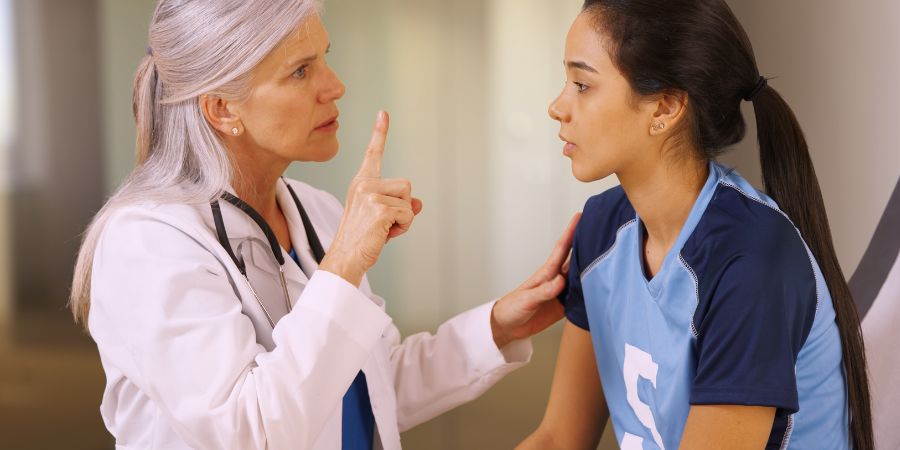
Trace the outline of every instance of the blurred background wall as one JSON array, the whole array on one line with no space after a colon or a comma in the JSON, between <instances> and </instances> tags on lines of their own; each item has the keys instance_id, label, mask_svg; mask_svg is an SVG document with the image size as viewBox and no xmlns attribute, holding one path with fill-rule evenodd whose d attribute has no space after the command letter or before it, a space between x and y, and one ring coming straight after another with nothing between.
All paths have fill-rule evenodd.
<instances>
[{"instance_id":1,"label":"blurred background wall","mask_svg":"<svg viewBox=\"0 0 900 450\"><path fill-rule=\"evenodd\" d=\"M291 167L289 174L342 197L360 159L378 108L392 112L392 125L384 168L385 175L409 177L426 208L411 233L391 243L371 277L374 289L388 300L388 309L404 333L435 329L444 319L513 288L542 262L562 228L587 197L613 186L615 179L586 185L574 181L545 109L563 86L562 54L565 35L582 2L578 0L326 0L325 20L333 45L329 61L348 87L342 108L341 153L328 164ZM79 234L108 195L128 173L133 162L134 134L130 103L132 74L146 47L147 26L154 0L0 0L0 448L112 448L97 411L104 380L93 343L73 326L64 305ZM900 174L900 124L893 110L900 96L900 4L894 0L822 1L731 0L731 4L753 40L761 69L793 107L805 130L826 201L840 261L848 277L856 270ZM484 397L403 435L409 449L510 449L539 423L547 397L560 330L558 325L537 338L534 362L508 377ZM747 139L723 160L759 182L753 128ZM615 448L609 435L600 448ZM752 125L752 109L744 113Z\"/></svg>"}]
</instances>

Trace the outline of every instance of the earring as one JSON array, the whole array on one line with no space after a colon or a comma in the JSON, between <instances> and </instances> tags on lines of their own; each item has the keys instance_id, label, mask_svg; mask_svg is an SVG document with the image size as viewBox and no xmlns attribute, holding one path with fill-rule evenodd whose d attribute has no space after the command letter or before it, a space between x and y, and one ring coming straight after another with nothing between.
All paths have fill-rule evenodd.
<instances>
[{"instance_id":1,"label":"earring","mask_svg":"<svg viewBox=\"0 0 900 450\"><path fill-rule=\"evenodd\" d=\"M238 127L235 127L231 129L232 134L235 136L237 136L238 135L240 131Z\"/></svg>"},{"instance_id":2,"label":"earring","mask_svg":"<svg viewBox=\"0 0 900 450\"><path fill-rule=\"evenodd\" d=\"M666 126L664 122L654 122L651 126L651 130L654 131L659 132L657 131L662 131Z\"/></svg>"}]
</instances>

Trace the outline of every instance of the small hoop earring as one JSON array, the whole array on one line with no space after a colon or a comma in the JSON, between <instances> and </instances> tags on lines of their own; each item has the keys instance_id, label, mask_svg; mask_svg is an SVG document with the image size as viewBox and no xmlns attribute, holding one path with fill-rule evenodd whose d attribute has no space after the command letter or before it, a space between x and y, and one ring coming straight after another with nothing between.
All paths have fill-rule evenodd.
<instances>
[{"instance_id":1,"label":"small hoop earring","mask_svg":"<svg viewBox=\"0 0 900 450\"><path fill-rule=\"evenodd\" d=\"M238 135L240 131L239 128L235 127L231 129L231 131L234 136L236 136Z\"/></svg>"}]
</instances>

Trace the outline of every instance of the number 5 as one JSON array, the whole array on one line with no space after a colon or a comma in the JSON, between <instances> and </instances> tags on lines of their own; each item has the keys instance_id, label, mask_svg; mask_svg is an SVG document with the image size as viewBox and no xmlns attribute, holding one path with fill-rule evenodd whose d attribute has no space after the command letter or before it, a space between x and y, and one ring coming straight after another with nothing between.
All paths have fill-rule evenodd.
<instances>
[{"instance_id":1,"label":"number 5","mask_svg":"<svg viewBox=\"0 0 900 450\"><path fill-rule=\"evenodd\" d=\"M657 381L658 365L652 359L651 355L638 348L626 343L625 348L625 358L623 370L623 375L626 388L626 397L628 402L641 424L650 430L654 441L661 450L665 450L661 437L656 427L652 412L649 406L640 400L638 394L638 381L640 377L650 381L655 389ZM623 450L642 449L643 439L638 436L625 432L619 447Z\"/></svg>"}]
</instances>

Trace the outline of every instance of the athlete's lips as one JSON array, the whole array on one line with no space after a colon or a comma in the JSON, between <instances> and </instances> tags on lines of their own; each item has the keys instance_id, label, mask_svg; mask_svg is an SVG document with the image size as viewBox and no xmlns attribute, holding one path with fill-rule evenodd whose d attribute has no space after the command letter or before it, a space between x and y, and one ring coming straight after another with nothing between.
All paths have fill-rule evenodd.
<instances>
[{"instance_id":1,"label":"athlete's lips","mask_svg":"<svg viewBox=\"0 0 900 450\"><path fill-rule=\"evenodd\" d=\"M570 156L575 149L576 145L565 137L561 132L558 137L564 142L563 153L566 156Z\"/></svg>"}]
</instances>

